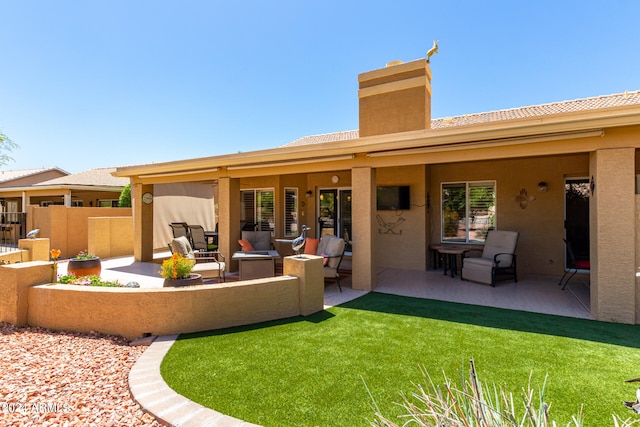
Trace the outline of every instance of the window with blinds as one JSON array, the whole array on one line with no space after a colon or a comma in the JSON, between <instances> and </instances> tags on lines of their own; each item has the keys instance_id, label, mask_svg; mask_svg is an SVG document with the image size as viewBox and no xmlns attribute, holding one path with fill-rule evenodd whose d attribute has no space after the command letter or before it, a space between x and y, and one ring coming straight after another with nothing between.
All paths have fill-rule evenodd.
<instances>
[{"instance_id":1,"label":"window with blinds","mask_svg":"<svg viewBox=\"0 0 640 427\"><path fill-rule=\"evenodd\" d=\"M488 230L495 229L496 223L495 207L496 203L495 181L478 182L442 183L442 225L441 230L442 242L453 243L484 243Z\"/></svg>"},{"instance_id":2,"label":"window with blinds","mask_svg":"<svg viewBox=\"0 0 640 427\"><path fill-rule=\"evenodd\" d=\"M284 193L285 232L284 232L285 236L298 236L298 206L297 202L298 198L298 188L285 188Z\"/></svg>"},{"instance_id":3,"label":"window with blinds","mask_svg":"<svg viewBox=\"0 0 640 427\"><path fill-rule=\"evenodd\" d=\"M253 190L241 190L241 222L243 225L248 224L254 224L256 230L265 231L271 231L274 235L275 227L274 194L273 189L257 189Z\"/></svg>"}]
</instances>

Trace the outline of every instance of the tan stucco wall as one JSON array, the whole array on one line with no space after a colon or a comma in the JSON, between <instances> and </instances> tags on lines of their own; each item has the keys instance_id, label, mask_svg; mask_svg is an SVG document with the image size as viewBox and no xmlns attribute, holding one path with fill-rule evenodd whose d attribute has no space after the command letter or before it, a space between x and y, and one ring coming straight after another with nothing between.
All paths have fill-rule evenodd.
<instances>
[{"instance_id":1,"label":"tan stucco wall","mask_svg":"<svg viewBox=\"0 0 640 427\"><path fill-rule=\"evenodd\" d=\"M88 218L88 251L102 258L108 258L133 255L133 220L131 216L125 217L94 217Z\"/></svg>"},{"instance_id":2,"label":"tan stucco wall","mask_svg":"<svg viewBox=\"0 0 640 427\"><path fill-rule=\"evenodd\" d=\"M397 268L411 270L425 270L427 266L427 256L426 225L429 218L426 202L426 166L422 165L404 167L378 168L376 180L377 186L409 185L411 205L409 210L399 211L376 211L376 217L388 224L402 221L388 233L384 226L376 222L377 253L376 258L378 267Z\"/></svg>"},{"instance_id":3,"label":"tan stucco wall","mask_svg":"<svg viewBox=\"0 0 640 427\"><path fill-rule=\"evenodd\" d=\"M82 250L88 250L89 218L94 217L114 217L131 216L132 208L86 208L58 206L41 207L29 206L27 210L27 228L32 229L36 228L40 229L39 237L50 239L51 247L62 251L62 258L72 257Z\"/></svg>"},{"instance_id":4,"label":"tan stucco wall","mask_svg":"<svg viewBox=\"0 0 640 427\"><path fill-rule=\"evenodd\" d=\"M431 177L430 196L433 214L431 224L431 242L441 242L441 182L454 182L495 180L497 198L496 205L497 229L514 230L520 233L517 250L518 258L518 272L522 274L551 275L561 275L564 270L564 245L563 241L564 219L564 181L566 177L586 177L589 172L589 158L587 154L552 156L532 159L515 159L435 165L431 166ZM536 197L523 210L513 198L519 194L522 188L526 189L529 195ZM539 181L545 181L549 187L546 193L540 193L536 190Z\"/></svg>"},{"instance_id":5,"label":"tan stucco wall","mask_svg":"<svg viewBox=\"0 0 640 427\"><path fill-rule=\"evenodd\" d=\"M640 233L636 232L635 235L635 304L636 310L635 315L635 323L640 323ZM636 194L635 199L635 229L640 231L640 195Z\"/></svg>"},{"instance_id":6,"label":"tan stucco wall","mask_svg":"<svg viewBox=\"0 0 640 427\"><path fill-rule=\"evenodd\" d=\"M592 154L590 174L593 178L593 193L590 201L591 277L591 311L596 319L624 323L636 323L636 276L637 268L635 252L636 242L636 232L631 228L635 224L636 208L635 183L633 179L635 172L635 148L618 148L599 150Z\"/></svg>"},{"instance_id":7,"label":"tan stucco wall","mask_svg":"<svg viewBox=\"0 0 640 427\"><path fill-rule=\"evenodd\" d=\"M178 288L162 288L158 289L82 287L73 285L41 285L28 288L28 324L52 329L84 332L95 331L123 336L129 339L139 338L145 334L162 335L203 331L256 323L300 315L307 315L323 310L324 284L321 257L315 257L299 260L288 256L285 260L285 276L247 281ZM0 304L0 314L5 304L9 304L8 310L16 311L15 307L20 306L20 313L26 313L25 289L10 291L20 296L21 300L13 299ZM41 277L29 279L38 283L47 280L38 269ZM43 266L45 273L51 274L50 263ZM3 273L0 269L0 280Z\"/></svg>"},{"instance_id":8,"label":"tan stucco wall","mask_svg":"<svg viewBox=\"0 0 640 427\"><path fill-rule=\"evenodd\" d=\"M51 282L52 275L52 263L43 261L34 261L5 265L0 265L0 299L0 322L6 322L18 326L23 326L27 324L27 312L29 307L28 296L28 290L31 285Z\"/></svg>"}]
</instances>

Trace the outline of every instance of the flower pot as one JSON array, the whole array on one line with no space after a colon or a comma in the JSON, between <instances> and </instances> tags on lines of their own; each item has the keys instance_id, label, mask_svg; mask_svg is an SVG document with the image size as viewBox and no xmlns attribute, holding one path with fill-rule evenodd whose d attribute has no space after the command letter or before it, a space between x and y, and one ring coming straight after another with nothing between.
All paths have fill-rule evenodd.
<instances>
[{"instance_id":1,"label":"flower pot","mask_svg":"<svg viewBox=\"0 0 640 427\"><path fill-rule=\"evenodd\" d=\"M201 274L191 273L189 278L181 279L164 279L163 287L180 287L185 286L202 285L203 283Z\"/></svg>"},{"instance_id":2,"label":"flower pot","mask_svg":"<svg viewBox=\"0 0 640 427\"><path fill-rule=\"evenodd\" d=\"M93 275L100 276L101 270L101 262L99 257L83 260L74 259L70 259L68 265L67 270L68 274L75 274L76 277L90 276Z\"/></svg>"}]
</instances>

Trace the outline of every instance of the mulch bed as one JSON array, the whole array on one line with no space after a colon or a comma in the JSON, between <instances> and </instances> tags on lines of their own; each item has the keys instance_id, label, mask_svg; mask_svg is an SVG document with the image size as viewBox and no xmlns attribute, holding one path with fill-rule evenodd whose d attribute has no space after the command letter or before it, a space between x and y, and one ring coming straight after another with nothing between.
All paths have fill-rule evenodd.
<instances>
[{"instance_id":1,"label":"mulch bed","mask_svg":"<svg viewBox=\"0 0 640 427\"><path fill-rule=\"evenodd\" d=\"M0 425L33 426L160 426L152 416L143 412L140 407L131 397L128 386L128 376L130 369L147 347L131 347L124 338L104 335L96 333L86 334L50 331L45 329L28 327L20 328L0 322Z\"/></svg>"}]
</instances>

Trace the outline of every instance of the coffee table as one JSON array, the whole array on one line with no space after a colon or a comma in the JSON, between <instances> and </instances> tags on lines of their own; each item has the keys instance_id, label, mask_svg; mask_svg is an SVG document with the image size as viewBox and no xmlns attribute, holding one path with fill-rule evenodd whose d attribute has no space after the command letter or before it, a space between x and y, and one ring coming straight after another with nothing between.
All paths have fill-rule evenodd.
<instances>
[{"instance_id":1,"label":"coffee table","mask_svg":"<svg viewBox=\"0 0 640 427\"><path fill-rule=\"evenodd\" d=\"M231 259L239 261L239 276L240 280L249 280L258 278L271 277L275 276L275 266L276 260L280 258L280 254L275 250L270 250L266 251L255 251L247 252L239 251L234 253Z\"/></svg>"}]
</instances>

